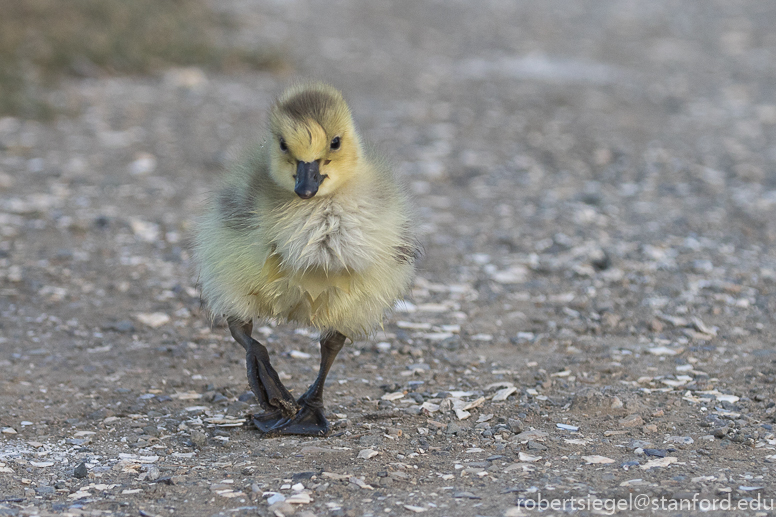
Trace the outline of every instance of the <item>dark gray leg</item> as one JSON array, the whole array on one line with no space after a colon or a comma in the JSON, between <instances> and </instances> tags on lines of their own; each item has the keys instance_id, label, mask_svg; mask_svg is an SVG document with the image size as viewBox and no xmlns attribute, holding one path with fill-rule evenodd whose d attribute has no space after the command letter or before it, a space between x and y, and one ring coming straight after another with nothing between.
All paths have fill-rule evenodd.
<instances>
[{"instance_id":1,"label":"dark gray leg","mask_svg":"<svg viewBox=\"0 0 776 517\"><path fill-rule=\"evenodd\" d=\"M298 410L298 406L293 397L281 382L277 373L271 365L267 349L260 343L251 337L252 322L245 323L234 320L229 320L229 329L234 339L246 349L246 364L249 383L265 413L257 416L267 430L280 421L294 416Z\"/></svg>"},{"instance_id":2,"label":"dark gray leg","mask_svg":"<svg viewBox=\"0 0 776 517\"><path fill-rule=\"evenodd\" d=\"M305 393L297 401L301 408L294 417L279 421L267 433L271 435L287 435L291 434L300 435L326 436L331 428L324 415L323 392L326 377L337 355L344 345L346 338L343 334L335 331L324 337L321 341L321 361L320 368L317 378Z\"/></svg>"}]
</instances>

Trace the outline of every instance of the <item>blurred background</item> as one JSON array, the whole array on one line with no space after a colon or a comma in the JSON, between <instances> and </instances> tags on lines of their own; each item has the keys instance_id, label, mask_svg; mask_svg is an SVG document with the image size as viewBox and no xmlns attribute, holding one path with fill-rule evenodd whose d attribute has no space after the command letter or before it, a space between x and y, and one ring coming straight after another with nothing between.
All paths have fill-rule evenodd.
<instances>
[{"instance_id":1,"label":"blurred background","mask_svg":"<svg viewBox=\"0 0 776 517\"><path fill-rule=\"evenodd\" d=\"M773 319L776 297L776 2L756 0L464 0L211 0L1 0L0 25L0 405L2 424L48 434L38 423L88 420L86 428L128 408L134 414L173 413L177 430L185 402L161 398L173 390L212 394L217 386L230 405L245 388L242 360L223 329L212 329L202 311L187 246L190 228L222 171L261 139L271 100L296 78L322 79L343 90L364 137L380 146L416 199L420 237L426 251L410 303L386 322L385 334L346 349L332 371L332 383L371 367L369 379L341 382L331 400L344 413L371 412L384 390L403 389L409 378L424 379L419 401L442 389L481 390L489 383L508 382L518 388L507 406L485 405L505 420L518 410L532 427L550 426L571 414L586 426L620 426L619 417L639 413L631 432L708 435L697 409L715 388L726 392L725 409L752 416L710 425L723 429L708 447L727 436L757 447L726 464L736 470L775 442L757 422L774 422ZM289 356L291 349L317 355L311 336L268 327L264 337L293 389L301 390L318 366ZM493 439L467 427L472 446L495 447ZM631 453L604 440L599 446L627 462ZM718 467L688 449L681 453L718 473ZM37 387L42 379L66 387L62 395ZM576 396L588 389L601 391L587 405ZM594 417L605 399L614 420ZM491 484L494 506L507 486ZM611 482L591 473L590 484ZM661 484L653 471L638 474ZM169 447L186 451L183 440Z\"/></svg>"},{"instance_id":2,"label":"blurred background","mask_svg":"<svg viewBox=\"0 0 776 517\"><path fill-rule=\"evenodd\" d=\"M626 335L664 330L656 314L695 314L729 318L740 330L763 324L776 304L769 284L776 278L776 262L770 250L776 235L776 35L776 8L767 2L508 1L460 2L261 1L149 0L6 0L0 20L0 276L6 296L34 307L54 302L63 322L88 307L95 326L133 309L192 317L200 311L187 246L188 232L220 173L260 140L271 100L294 79L323 79L344 90L364 135L382 149L417 199L421 239L428 253L420 265L418 298L438 296L424 282L470 286L469 305L448 301L471 335L491 335L494 344L508 346L519 332L556 335L609 331Z\"/></svg>"},{"instance_id":3,"label":"blurred background","mask_svg":"<svg viewBox=\"0 0 776 517\"><path fill-rule=\"evenodd\" d=\"M2 125L6 180L21 160L33 158L32 168L67 172L74 162L87 170L124 171L137 155L153 162L155 175L170 179L184 167L193 176L224 164L224 150L242 149L259 138L265 109L275 95L293 78L320 78L345 90L368 137L382 145L422 194L427 192L423 182L458 187L494 186L506 180L513 195L541 197L551 190L562 197L601 198L601 188L612 187L626 199L645 196L682 198L697 187L732 200L728 186L750 192L756 185L773 188L775 105L773 95L776 37L770 29L775 9L764 2L637 2L623 1L541 2L489 1L475 7L466 2L388 2L366 6L356 2L155 0L76 0L65 4L51 0L7 0L0 25L0 113L10 117ZM686 211L709 211L697 224L720 222L720 202L694 206L691 197L682 203ZM663 219L692 230L674 202L668 212L657 209L650 228L657 230ZM498 228L503 241L522 249L526 227ZM740 229L771 241L774 231L767 219L752 227L746 220ZM33 146L19 136L43 131L47 145ZM66 140L79 136L70 126L89 126L80 146ZM532 209L532 203L508 203L510 214ZM477 188L458 198L463 205L478 197ZM628 222L633 206L629 201L618 216ZM36 131L20 131L26 119Z\"/></svg>"},{"instance_id":4,"label":"blurred background","mask_svg":"<svg viewBox=\"0 0 776 517\"><path fill-rule=\"evenodd\" d=\"M7 0L0 25L0 185L8 191L3 206L9 214L56 207L56 226L93 228L95 219L118 235L146 225L159 246L187 259L184 242L188 227L219 171L261 138L266 108L285 85L298 78L324 79L345 91L362 131L385 151L416 195L421 208L421 229L430 258L439 250L457 265L480 253L472 271L538 266L533 253L584 247L583 255L612 256L668 247L666 237L711 239L707 247L717 250L721 244L769 246L776 236L772 211L776 198L776 100L774 96L776 37L771 29L776 9L764 2L581 1L524 2L492 0L473 6L468 2L317 2L313 1L97 0ZM451 271L448 261L427 260L424 267L443 276ZM773 261L765 254L760 264L770 269ZM6 239L2 247L8 254L14 245Z\"/></svg>"}]
</instances>

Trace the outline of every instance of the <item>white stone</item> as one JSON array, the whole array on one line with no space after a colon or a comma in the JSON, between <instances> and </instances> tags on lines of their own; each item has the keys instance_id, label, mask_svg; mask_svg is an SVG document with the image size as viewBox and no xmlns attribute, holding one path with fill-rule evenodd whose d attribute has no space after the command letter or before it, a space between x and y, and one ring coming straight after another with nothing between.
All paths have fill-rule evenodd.
<instances>
[{"instance_id":1,"label":"white stone","mask_svg":"<svg viewBox=\"0 0 776 517\"><path fill-rule=\"evenodd\" d=\"M160 327L170 321L170 316L164 313L160 312L155 312L153 313L140 313L135 315L136 319L143 324L155 329Z\"/></svg>"},{"instance_id":2,"label":"white stone","mask_svg":"<svg viewBox=\"0 0 776 517\"><path fill-rule=\"evenodd\" d=\"M610 458L598 455L591 455L589 456L582 456L582 459L588 464L608 464L613 463L616 461Z\"/></svg>"},{"instance_id":3,"label":"white stone","mask_svg":"<svg viewBox=\"0 0 776 517\"><path fill-rule=\"evenodd\" d=\"M369 459L380 454L376 451L371 449L364 449L359 452L357 457L360 459Z\"/></svg>"}]
</instances>

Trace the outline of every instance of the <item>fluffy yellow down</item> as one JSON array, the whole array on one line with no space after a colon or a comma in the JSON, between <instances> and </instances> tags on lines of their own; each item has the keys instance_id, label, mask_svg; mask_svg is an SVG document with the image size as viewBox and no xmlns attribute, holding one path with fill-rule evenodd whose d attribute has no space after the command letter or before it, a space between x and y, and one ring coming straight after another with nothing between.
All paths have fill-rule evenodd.
<instances>
[{"instance_id":1,"label":"fluffy yellow down","mask_svg":"<svg viewBox=\"0 0 776 517\"><path fill-rule=\"evenodd\" d=\"M297 87L281 97L272 112L272 122L267 140L244 164L230 171L197 228L194 250L203 296L213 314L249 321L255 318L288 321L325 331L336 330L351 338L367 336L381 321L384 312L408 291L413 275L417 245L412 232L412 217L404 191L397 184L389 168L375 155L365 151L353 125L347 106L338 91L321 84ZM293 192L293 178L296 156L304 156L304 161L320 160L322 174L327 175L317 195L304 201ZM341 139L341 148L331 149L329 143L335 135ZM293 95L310 94L302 102ZM288 148L285 152L279 144L280 137ZM317 93L323 100L316 105Z\"/></svg>"}]
</instances>

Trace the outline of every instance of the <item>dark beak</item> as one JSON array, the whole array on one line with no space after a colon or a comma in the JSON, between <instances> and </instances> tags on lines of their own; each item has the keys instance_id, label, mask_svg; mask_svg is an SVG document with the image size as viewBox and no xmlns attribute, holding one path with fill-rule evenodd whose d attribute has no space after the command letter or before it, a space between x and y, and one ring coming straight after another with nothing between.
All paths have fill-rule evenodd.
<instances>
[{"instance_id":1,"label":"dark beak","mask_svg":"<svg viewBox=\"0 0 776 517\"><path fill-rule=\"evenodd\" d=\"M295 193L302 199L310 199L316 194L320 185L325 177L320 174L318 161L310 162L305 162L299 161L297 165L295 189Z\"/></svg>"}]
</instances>

